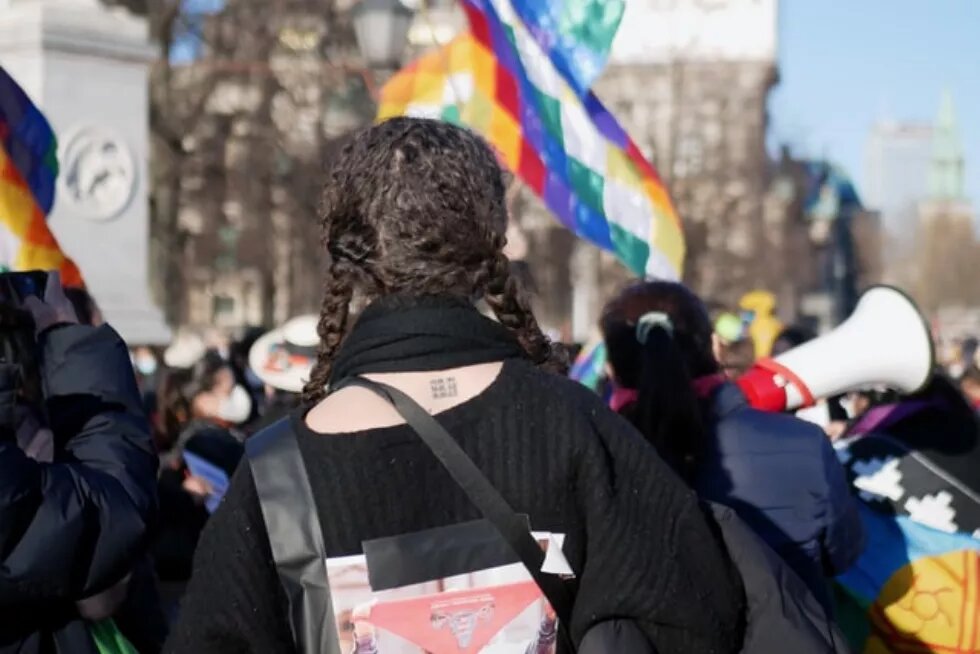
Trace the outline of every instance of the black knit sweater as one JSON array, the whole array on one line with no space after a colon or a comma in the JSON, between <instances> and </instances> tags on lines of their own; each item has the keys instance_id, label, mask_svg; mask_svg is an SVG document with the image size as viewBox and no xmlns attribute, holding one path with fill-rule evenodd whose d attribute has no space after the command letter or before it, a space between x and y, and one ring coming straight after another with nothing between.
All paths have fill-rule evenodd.
<instances>
[{"instance_id":1,"label":"black knit sweater","mask_svg":"<svg viewBox=\"0 0 980 654\"><path fill-rule=\"evenodd\" d=\"M576 641L594 623L610 617L634 617L662 654L725 653L739 650L744 599L738 578L706 522L695 497L627 423L606 409L592 393L568 380L539 371L523 361L508 362L499 377L482 395L437 416L516 511L530 515L533 529L567 533L563 550L578 578L571 632ZM404 425L345 435L314 435L298 417L294 422L316 501L328 556L360 554L362 541L458 523L480 517L466 497L410 428ZM265 654L292 652L285 600L272 561L267 536L248 465L241 466L223 503L202 534L192 582L166 651L183 654L249 652Z\"/></svg>"}]
</instances>

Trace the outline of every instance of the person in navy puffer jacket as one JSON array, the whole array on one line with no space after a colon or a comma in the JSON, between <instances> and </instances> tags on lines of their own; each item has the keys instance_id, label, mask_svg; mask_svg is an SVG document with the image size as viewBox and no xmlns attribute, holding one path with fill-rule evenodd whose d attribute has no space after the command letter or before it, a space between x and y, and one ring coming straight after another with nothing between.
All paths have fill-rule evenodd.
<instances>
[{"instance_id":1,"label":"person in navy puffer jacket","mask_svg":"<svg viewBox=\"0 0 980 654\"><path fill-rule=\"evenodd\" d=\"M21 308L0 292L0 459L0 654L98 654L91 625L111 620L139 651L146 654L159 651L166 633L146 552L156 509L155 491L157 462L126 345L112 328L80 325L55 273L51 272L43 301L31 295ZM20 418L25 403L38 404L44 427ZM32 320L26 322L22 309L29 310Z\"/></svg>"},{"instance_id":2,"label":"person in navy puffer jacket","mask_svg":"<svg viewBox=\"0 0 980 654\"><path fill-rule=\"evenodd\" d=\"M720 375L712 326L702 301L683 285L670 282L642 282L631 285L607 305L600 320L615 388L612 398L613 408L631 420L671 465L702 498L729 506L794 569L828 611L832 605L828 577L845 571L856 559L864 547L864 536L855 500L829 440L819 428L787 414L767 413L751 408L739 388Z\"/></svg>"}]
</instances>

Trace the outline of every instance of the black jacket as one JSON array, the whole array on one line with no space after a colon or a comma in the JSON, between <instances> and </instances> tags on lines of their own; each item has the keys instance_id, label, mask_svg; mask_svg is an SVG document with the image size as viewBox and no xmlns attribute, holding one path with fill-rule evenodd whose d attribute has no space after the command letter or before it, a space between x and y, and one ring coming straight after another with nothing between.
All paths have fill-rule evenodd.
<instances>
[{"instance_id":1,"label":"black jacket","mask_svg":"<svg viewBox=\"0 0 980 654\"><path fill-rule=\"evenodd\" d=\"M747 604L745 637L741 654L767 654L771 652L791 652L795 654L846 654L850 651L842 634L819 601L809 590L806 583L738 517L732 509L718 504L711 504L710 509L729 553L742 578Z\"/></svg>"},{"instance_id":2,"label":"black jacket","mask_svg":"<svg viewBox=\"0 0 980 654\"><path fill-rule=\"evenodd\" d=\"M10 424L3 420L11 414L16 394L9 365L0 370L0 616L0 652L95 652L86 626L78 614L75 602L102 592L139 568L156 508L155 487L157 461L125 344L110 327L63 326L43 334L38 345L48 422L55 439L55 462L43 464L27 457L16 444Z\"/></svg>"},{"instance_id":3,"label":"black jacket","mask_svg":"<svg viewBox=\"0 0 980 654\"><path fill-rule=\"evenodd\" d=\"M705 508L712 514L720 536L741 576L746 597L745 635L740 654L770 654L776 652L791 652L795 654L848 654L849 650L843 635L800 577L747 526L740 520L732 509L717 503ZM595 625L585 635L577 650L578 654L657 654L656 650L639 629L634 621L615 619Z\"/></svg>"}]
</instances>

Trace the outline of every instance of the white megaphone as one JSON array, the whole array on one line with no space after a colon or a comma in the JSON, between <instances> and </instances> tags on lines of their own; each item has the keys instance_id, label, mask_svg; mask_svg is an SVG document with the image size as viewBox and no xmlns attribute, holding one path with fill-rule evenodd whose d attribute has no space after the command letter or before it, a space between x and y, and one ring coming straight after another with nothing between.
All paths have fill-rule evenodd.
<instances>
[{"instance_id":1,"label":"white megaphone","mask_svg":"<svg viewBox=\"0 0 980 654\"><path fill-rule=\"evenodd\" d=\"M825 335L791 350L773 359L761 359L737 381L753 407L770 411L794 410L812 405L818 400L844 392L879 386L884 386L905 393L912 393L924 387L930 380L934 365L933 343L928 325L912 300L899 290L886 286L875 286L866 291L860 298L852 315L838 327Z\"/></svg>"}]
</instances>

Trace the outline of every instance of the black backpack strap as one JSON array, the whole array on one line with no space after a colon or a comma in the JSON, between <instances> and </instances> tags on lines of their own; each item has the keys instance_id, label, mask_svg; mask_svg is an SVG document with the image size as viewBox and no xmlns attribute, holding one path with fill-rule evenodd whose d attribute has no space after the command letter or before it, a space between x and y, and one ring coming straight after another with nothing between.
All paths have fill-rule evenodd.
<instances>
[{"instance_id":1,"label":"black backpack strap","mask_svg":"<svg viewBox=\"0 0 980 654\"><path fill-rule=\"evenodd\" d=\"M289 420L285 418L245 441L245 449L261 508L278 574L288 600L290 624L297 650L304 654L341 654L336 629L327 572L325 551L320 523L303 460Z\"/></svg>"},{"instance_id":2,"label":"black backpack strap","mask_svg":"<svg viewBox=\"0 0 980 654\"><path fill-rule=\"evenodd\" d=\"M546 555L531 534L527 521L517 514L445 429L422 407L406 394L391 386L359 377L346 379L341 386L358 386L371 391L392 404L408 425L412 427L488 521L492 523L524 564L558 616L560 626L567 638L572 611L572 596L561 579L540 570Z\"/></svg>"}]
</instances>

